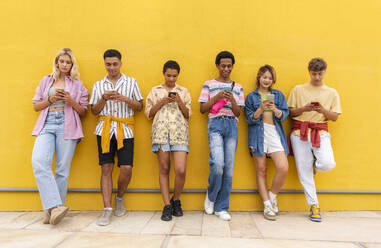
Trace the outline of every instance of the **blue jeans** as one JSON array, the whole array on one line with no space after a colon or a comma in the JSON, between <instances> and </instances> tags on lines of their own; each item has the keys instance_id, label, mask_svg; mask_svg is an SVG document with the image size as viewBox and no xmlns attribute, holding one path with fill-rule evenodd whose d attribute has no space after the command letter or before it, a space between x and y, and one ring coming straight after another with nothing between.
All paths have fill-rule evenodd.
<instances>
[{"instance_id":1,"label":"blue jeans","mask_svg":"<svg viewBox=\"0 0 381 248\"><path fill-rule=\"evenodd\" d=\"M69 172L72 159L78 140L64 140L64 111L56 111L54 112L49 112L43 128L36 138L32 155L32 163L34 175L36 179L43 207L44 210L64 204L66 196ZM52 167L52 163L54 152L56 152L56 164L55 177L53 174Z\"/></svg>"},{"instance_id":2,"label":"blue jeans","mask_svg":"<svg viewBox=\"0 0 381 248\"><path fill-rule=\"evenodd\" d=\"M210 201L214 202L214 210L218 212L221 211L227 211L229 208L229 200L232 187L232 181L234 165L234 161L237 143L238 130L236 120L233 118L211 118L208 123L209 149L210 149L209 158L210 171L209 172L209 179L208 196Z\"/></svg>"},{"instance_id":3,"label":"blue jeans","mask_svg":"<svg viewBox=\"0 0 381 248\"><path fill-rule=\"evenodd\" d=\"M152 147L152 151L153 153L157 153L159 150L161 148L163 152L180 151L184 151L188 153L189 153L189 147L185 145L170 145L170 138L168 135L168 139L166 144L153 144Z\"/></svg>"}]
</instances>

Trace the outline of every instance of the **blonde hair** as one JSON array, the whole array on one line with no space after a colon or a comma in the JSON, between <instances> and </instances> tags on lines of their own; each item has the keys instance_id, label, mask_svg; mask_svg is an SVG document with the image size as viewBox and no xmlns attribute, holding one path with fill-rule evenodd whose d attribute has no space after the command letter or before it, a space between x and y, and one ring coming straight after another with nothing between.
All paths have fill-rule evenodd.
<instances>
[{"instance_id":1,"label":"blonde hair","mask_svg":"<svg viewBox=\"0 0 381 248\"><path fill-rule=\"evenodd\" d=\"M70 48L62 48L64 49L60 49L54 59L53 64L53 71L52 75L55 80L58 80L60 76L60 72L61 73L58 66L58 58L59 60L60 56L67 55L71 58L72 64L72 66L70 72L70 77L74 80L79 80L80 76L80 74L78 70L78 65L74 55Z\"/></svg>"}]
</instances>

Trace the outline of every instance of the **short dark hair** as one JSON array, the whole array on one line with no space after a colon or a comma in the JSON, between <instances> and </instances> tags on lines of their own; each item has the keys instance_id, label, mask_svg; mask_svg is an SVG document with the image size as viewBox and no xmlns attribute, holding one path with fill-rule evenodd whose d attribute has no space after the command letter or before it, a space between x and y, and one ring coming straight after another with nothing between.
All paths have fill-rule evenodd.
<instances>
[{"instance_id":1,"label":"short dark hair","mask_svg":"<svg viewBox=\"0 0 381 248\"><path fill-rule=\"evenodd\" d=\"M327 67L327 63L321 58L314 58L309 62L308 69L310 71L319 71L326 70Z\"/></svg>"},{"instance_id":2,"label":"short dark hair","mask_svg":"<svg viewBox=\"0 0 381 248\"><path fill-rule=\"evenodd\" d=\"M110 49L106 50L103 56L104 60L107 57L117 57L120 61L122 57L120 52L117 50L113 49Z\"/></svg>"},{"instance_id":3,"label":"short dark hair","mask_svg":"<svg viewBox=\"0 0 381 248\"><path fill-rule=\"evenodd\" d=\"M163 67L163 73L165 73L167 69L173 69L177 70L178 73L180 73L180 68L179 64L175 61L174 60L170 60L166 62Z\"/></svg>"},{"instance_id":4,"label":"short dark hair","mask_svg":"<svg viewBox=\"0 0 381 248\"><path fill-rule=\"evenodd\" d=\"M233 54L227 51L223 51L221 52L217 55L215 60L215 64L218 65L220 64L220 60L224 58L230 58L232 61L233 66L235 63L235 59Z\"/></svg>"},{"instance_id":5,"label":"short dark hair","mask_svg":"<svg viewBox=\"0 0 381 248\"><path fill-rule=\"evenodd\" d=\"M258 89L260 86L260 77L265 73L268 71L271 75L273 80L273 84L275 84L276 80L276 76L275 69L270 65L267 64L263 66L258 70L256 81L256 85ZM270 88L271 90L271 85Z\"/></svg>"}]
</instances>

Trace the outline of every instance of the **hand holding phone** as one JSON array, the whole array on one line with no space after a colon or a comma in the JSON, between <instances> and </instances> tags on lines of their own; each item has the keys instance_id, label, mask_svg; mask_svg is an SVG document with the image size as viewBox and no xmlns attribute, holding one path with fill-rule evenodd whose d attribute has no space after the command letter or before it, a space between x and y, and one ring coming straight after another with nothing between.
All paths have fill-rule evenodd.
<instances>
[{"instance_id":1,"label":"hand holding phone","mask_svg":"<svg viewBox=\"0 0 381 248\"><path fill-rule=\"evenodd\" d=\"M168 97L171 97L172 95L176 96L178 94L175 92L169 92L168 95Z\"/></svg>"},{"instance_id":2,"label":"hand holding phone","mask_svg":"<svg viewBox=\"0 0 381 248\"><path fill-rule=\"evenodd\" d=\"M114 100L116 92L115 90L105 90L104 93L104 98L108 100Z\"/></svg>"},{"instance_id":3,"label":"hand holding phone","mask_svg":"<svg viewBox=\"0 0 381 248\"><path fill-rule=\"evenodd\" d=\"M318 102L311 102L312 105L316 107L320 106L320 103Z\"/></svg>"}]
</instances>

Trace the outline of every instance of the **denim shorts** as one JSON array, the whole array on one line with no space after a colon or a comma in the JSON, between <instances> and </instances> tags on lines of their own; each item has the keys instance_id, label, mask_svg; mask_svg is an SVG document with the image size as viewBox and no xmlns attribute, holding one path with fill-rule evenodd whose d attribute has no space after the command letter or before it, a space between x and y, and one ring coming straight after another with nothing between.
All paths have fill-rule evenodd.
<instances>
[{"instance_id":1,"label":"denim shorts","mask_svg":"<svg viewBox=\"0 0 381 248\"><path fill-rule=\"evenodd\" d=\"M152 147L152 152L156 153L159 151L160 147L163 152L180 151L184 151L188 153L189 153L189 147L185 145L170 145L169 143L170 139L168 135L167 143L165 144L153 144Z\"/></svg>"}]
</instances>

